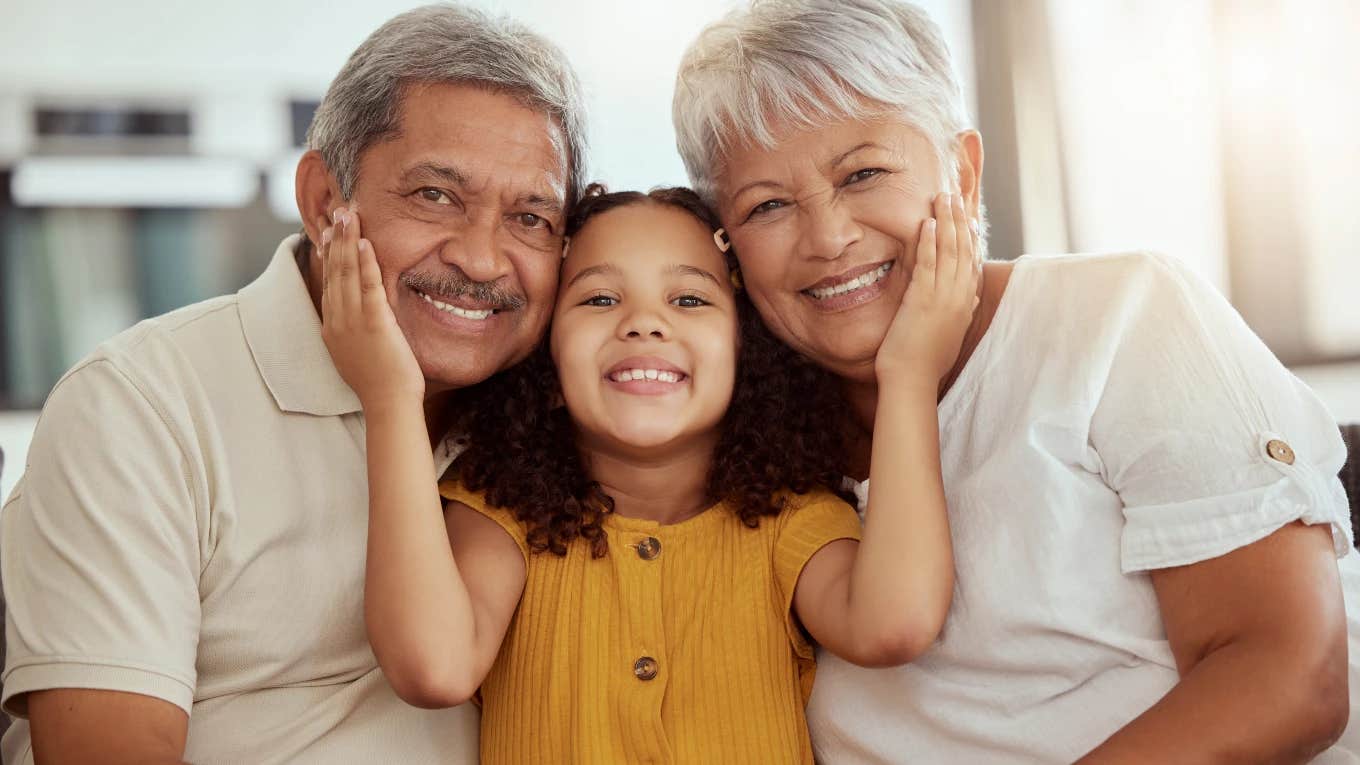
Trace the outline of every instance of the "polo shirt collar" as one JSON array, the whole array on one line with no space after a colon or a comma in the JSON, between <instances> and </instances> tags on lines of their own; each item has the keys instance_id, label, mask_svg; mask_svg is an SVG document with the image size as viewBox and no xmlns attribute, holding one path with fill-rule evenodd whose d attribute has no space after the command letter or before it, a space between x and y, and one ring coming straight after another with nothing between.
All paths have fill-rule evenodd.
<instances>
[{"instance_id":1,"label":"polo shirt collar","mask_svg":"<svg viewBox=\"0 0 1360 765\"><path fill-rule=\"evenodd\" d=\"M263 274L238 293L238 303L245 339L264 381L281 411L326 416L336 416L362 411L357 396L339 374L322 339L320 318L295 259L295 250L302 238L296 234L283 240Z\"/></svg>"}]
</instances>

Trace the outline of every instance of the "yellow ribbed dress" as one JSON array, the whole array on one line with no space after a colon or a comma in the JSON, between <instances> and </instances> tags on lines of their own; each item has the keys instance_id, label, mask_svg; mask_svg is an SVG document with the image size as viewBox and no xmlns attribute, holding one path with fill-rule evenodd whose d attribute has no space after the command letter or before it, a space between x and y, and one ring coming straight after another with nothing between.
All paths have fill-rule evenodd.
<instances>
[{"instance_id":1,"label":"yellow ribbed dress","mask_svg":"<svg viewBox=\"0 0 1360 765\"><path fill-rule=\"evenodd\" d=\"M485 765L545 763L702 765L813 762L804 713L815 670L814 653L791 613L793 590L804 565L818 549L839 538L859 539L860 523L852 508L828 492L793 497L794 507L750 530L722 503L682 523L668 525L611 515L605 517L610 553L593 560L585 543L572 544L565 557L528 551L524 527L510 510L489 507L482 495L445 481L440 494L468 505L500 524L518 543L528 566L525 590L499 655L482 686L481 762Z\"/></svg>"}]
</instances>

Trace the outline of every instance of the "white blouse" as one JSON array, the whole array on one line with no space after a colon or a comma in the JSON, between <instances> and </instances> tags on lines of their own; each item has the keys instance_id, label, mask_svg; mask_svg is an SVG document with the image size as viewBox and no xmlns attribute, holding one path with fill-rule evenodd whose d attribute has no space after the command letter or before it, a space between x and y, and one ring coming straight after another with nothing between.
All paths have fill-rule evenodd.
<instances>
[{"instance_id":1,"label":"white blouse","mask_svg":"<svg viewBox=\"0 0 1360 765\"><path fill-rule=\"evenodd\" d=\"M808 715L818 760L827 763L1053 763L1074 761L1148 708L1179 680L1148 571L1213 558L1263 538L1287 523L1330 524L1342 574L1350 629L1352 723L1341 743L1318 762L1359 762L1360 559L1351 547L1347 500L1336 476L1346 456L1336 423L1316 397L1279 363L1216 290L1170 258L1133 253L1023 258L1017 262L992 325L939 409L942 459L958 575L953 604L940 641L912 665L886 670L861 669L822 651Z\"/></svg>"}]
</instances>

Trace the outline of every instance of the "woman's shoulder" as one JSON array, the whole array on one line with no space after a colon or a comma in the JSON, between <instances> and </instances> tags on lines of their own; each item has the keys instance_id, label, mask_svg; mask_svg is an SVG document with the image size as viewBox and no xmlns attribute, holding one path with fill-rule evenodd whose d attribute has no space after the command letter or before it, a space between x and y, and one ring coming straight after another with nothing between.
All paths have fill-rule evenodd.
<instances>
[{"instance_id":1,"label":"woman's shoulder","mask_svg":"<svg viewBox=\"0 0 1360 765\"><path fill-rule=\"evenodd\" d=\"M1125 252L1042 255L1026 255L1016 260L1014 274L1021 276L1028 285L1038 289L1086 286L1093 288L1088 294L1102 295L1139 289L1161 281L1195 278L1192 269L1185 263L1167 255L1153 251L1135 250Z\"/></svg>"},{"instance_id":2,"label":"woman's shoulder","mask_svg":"<svg viewBox=\"0 0 1360 765\"><path fill-rule=\"evenodd\" d=\"M1219 290L1187 264L1167 255L1144 250L1115 253L1047 255L1027 255L1016 261L1003 299L1012 302L1015 324L1055 340L1060 335L1077 335L1068 339L1078 346L1121 337L1130 326L1144 323L1153 316L1153 326L1167 326L1168 319L1197 316L1202 306L1227 304Z\"/></svg>"}]
</instances>

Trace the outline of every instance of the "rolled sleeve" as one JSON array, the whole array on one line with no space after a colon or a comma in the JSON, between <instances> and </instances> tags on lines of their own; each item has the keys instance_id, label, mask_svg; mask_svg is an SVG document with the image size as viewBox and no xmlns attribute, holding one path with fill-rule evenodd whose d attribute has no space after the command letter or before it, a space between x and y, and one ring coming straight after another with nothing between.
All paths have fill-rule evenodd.
<instances>
[{"instance_id":1,"label":"rolled sleeve","mask_svg":"<svg viewBox=\"0 0 1360 765\"><path fill-rule=\"evenodd\" d=\"M34 435L26 473L0 517L0 559L7 610L3 708L12 715L26 716L26 693L53 688L80 688L123 691L159 697L189 711L192 704L199 625L200 524L203 513L196 495L184 444L165 408L154 403L125 371L107 359L94 359L71 371L51 393Z\"/></svg>"},{"instance_id":2,"label":"rolled sleeve","mask_svg":"<svg viewBox=\"0 0 1360 765\"><path fill-rule=\"evenodd\" d=\"M1291 522L1329 526L1338 558L1350 550L1350 520L1343 490L1336 476L1346 457L1335 421L1314 394L1287 371L1214 288L1172 261L1151 257L1143 281L1132 292L1139 297L1126 307L1122 333L1090 434L1108 482L1124 503L1125 526L1121 537L1121 568L1125 573L1190 564L1217 557L1259 540Z\"/></svg>"}]
</instances>

